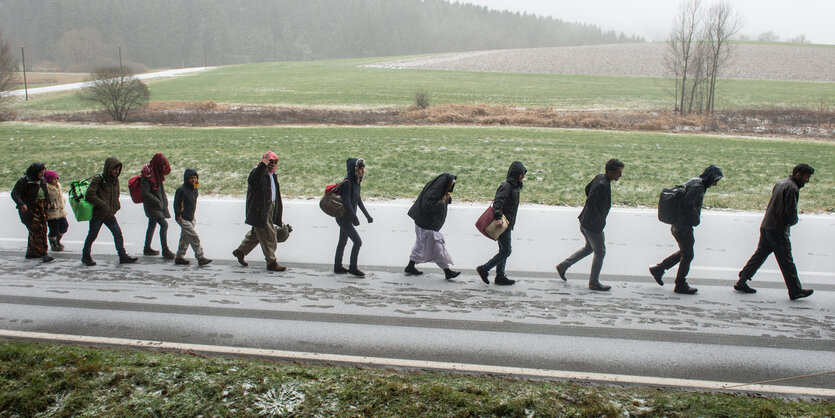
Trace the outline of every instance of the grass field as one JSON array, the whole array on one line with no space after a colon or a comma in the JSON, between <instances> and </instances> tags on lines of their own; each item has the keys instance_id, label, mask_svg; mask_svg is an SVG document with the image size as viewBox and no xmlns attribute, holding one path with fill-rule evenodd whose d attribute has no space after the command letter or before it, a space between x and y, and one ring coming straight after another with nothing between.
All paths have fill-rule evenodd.
<instances>
[{"instance_id":1,"label":"grass field","mask_svg":"<svg viewBox=\"0 0 835 418\"><path fill-rule=\"evenodd\" d=\"M0 189L9 190L31 162L42 161L60 173L66 188L72 179L81 179L101 171L104 159L113 154L123 161L122 187L126 191L127 181L156 152L165 153L172 165L169 190L173 191L186 167L198 169L203 194L244 195L247 175L266 150L273 150L280 155L279 175L285 197L319 197L325 186L345 176L345 158L359 155L369 162L363 189L365 198L414 198L429 179L446 170L458 174L457 199L489 202L512 160L524 161L529 170L522 196L523 203L581 206L585 200L583 188L594 175L602 171L607 158L617 157L627 165L622 180L613 187L613 204L623 206L655 206L659 190L700 174L709 163L723 167L726 179L706 194L705 207L764 210L775 181L788 175L795 164L804 161L819 170L801 194L800 209L806 212L835 212L835 177L830 170L835 164L835 143L707 136L527 128L420 127L317 127L223 128L217 129L122 126L102 127L0 123Z\"/></svg>"},{"instance_id":2,"label":"grass field","mask_svg":"<svg viewBox=\"0 0 835 418\"><path fill-rule=\"evenodd\" d=\"M810 401L636 387L627 388L569 383L427 372L420 373L349 367L304 365L258 360L212 358L121 349L99 349L18 342L0 342L0 415L7 416L449 416L494 416L517 417L546 416L716 416L753 417L788 416L823 417L835 414L833 402Z\"/></svg>"},{"instance_id":3,"label":"grass field","mask_svg":"<svg viewBox=\"0 0 835 418\"><path fill-rule=\"evenodd\" d=\"M360 66L389 59L389 58L324 61L264 63L223 67L191 76L149 82L152 101L214 101L220 103L275 105L371 107L404 106L413 105L416 91L427 91L431 96L431 103L484 104L522 106L548 106L563 109L669 109L672 101L672 81L646 77L572 76L565 75L463 72L424 70L397 70L366 68ZM802 107L818 109L821 104L834 107L835 83L776 81L721 80L717 90L717 108ZM38 96L28 102L16 104L15 109L21 112L70 112L91 109L69 92L46 96Z\"/></svg>"}]
</instances>

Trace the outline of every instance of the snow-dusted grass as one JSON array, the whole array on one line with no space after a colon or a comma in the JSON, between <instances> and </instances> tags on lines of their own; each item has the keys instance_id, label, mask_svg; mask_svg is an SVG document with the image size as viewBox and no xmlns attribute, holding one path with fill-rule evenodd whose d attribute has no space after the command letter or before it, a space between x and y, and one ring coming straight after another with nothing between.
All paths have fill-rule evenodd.
<instances>
[{"instance_id":1,"label":"snow-dusted grass","mask_svg":"<svg viewBox=\"0 0 835 418\"><path fill-rule=\"evenodd\" d=\"M19 342L0 342L0 416L242 416L506 416L513 417L560 416L831 416L835 410L832 402L822 402L633 387L629 388L429 372L408 372L350 367L303 365L261 360L207 358L199 356L121 349L101 349Z\"/></svg>"},{"instance_id":2,"label":"snow-dusted grass","mask_svg":"<svg viewBox=\"0 0 835 418\"><path fill-rule=\"evenodd\" d=\"M274 150L280 157L278 170L283 195L290 197L320 197L325 186L344 178L346 157L364 157L368 165L363 191L364 198L393 199L414 199L428 180L445 170L458 175L455 200L490 201L513 160L522 161L529 170L521 198L524 203L581 206L585 200L584 187L603 167L608 158L618 158L626 164L623 177L613 188L614 205L655 207L660 189L681 183L701 173L707 165L716 164L724 169L725 179L706 194L705 207L763 211L776 181L790 174L792 166L803 161L819 170L801 193L800 210L809 212L835 211L835 178L829 170L835 165L835 143L829 142L630 132L528 128L426 127L299 127L225 128L101 127L0 123L0 189L9 190L32 162L40 161L59 172L66 189L71 180L89 177L101 171L105 159L113 154L123 161L122 189L127 192L127 179L137 173L156 151L164 153L173 167L165 185L171 194L181 181L184 168L198 169L202 194L244 195L247 175L265 151Z\"/></svg>"}]
</instances>

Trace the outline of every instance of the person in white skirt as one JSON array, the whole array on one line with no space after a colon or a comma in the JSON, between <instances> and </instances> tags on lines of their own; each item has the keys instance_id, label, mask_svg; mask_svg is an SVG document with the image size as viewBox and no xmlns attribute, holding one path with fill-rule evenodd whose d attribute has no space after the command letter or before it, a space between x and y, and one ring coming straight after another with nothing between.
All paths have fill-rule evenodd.
<instances>
[{"instance_id":1,"label":"person in white skirt","mask_svg":"<svg viewBox=\"0 0 835 418\"><path fill-rule=\"evenodd\" d=\"M453 271L449 267L453 262L446 248L444 237L439 231L445 222L447 214L447 207L452 200L450 195L453 191L457 177L450 173L442 173L426 184L418 197L408 212L408 214L415 222L416 241L410 255L410 260L404 271L409 275L420 275L424 273L416 269L415 264L433 262L437 264L444 272L447 280L457 277L461 271Z\"/></svg>"}]
</instances>

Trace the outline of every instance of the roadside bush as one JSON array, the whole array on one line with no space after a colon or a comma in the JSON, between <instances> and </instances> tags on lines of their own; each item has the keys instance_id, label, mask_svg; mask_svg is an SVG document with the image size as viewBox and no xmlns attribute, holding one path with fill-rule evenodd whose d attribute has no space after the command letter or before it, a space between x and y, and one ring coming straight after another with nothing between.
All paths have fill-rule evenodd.
<instances>
[{"instance_id":1,"label":"roadside bush","mask_svg":"<svg viewBox=\"0 0 835 418\"><path fill-rule=\"evenodd\" d=\"M415 93L415 106L420 109L425 109L430 106L431 95L427 91L423 90L420 90Z\"/></svg>"}]
</instances>

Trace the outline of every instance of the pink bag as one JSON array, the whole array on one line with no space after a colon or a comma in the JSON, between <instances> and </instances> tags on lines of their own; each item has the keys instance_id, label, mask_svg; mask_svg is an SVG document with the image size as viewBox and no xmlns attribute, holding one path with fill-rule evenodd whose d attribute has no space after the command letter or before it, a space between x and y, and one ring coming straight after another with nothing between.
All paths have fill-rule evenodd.
<instances>
[{"instance_id":1,"label":"pink bag","mask_svg":"<svg viewBox=\"0 0 835 418\"><path fill-rule=\"evenodd\" d=\"M476 228L485 236L495 241L508 227L509 223L504 215L502 217L502 227L497 227L494 222L494 211L491 204L478 219L475 224Z\"/></svg>"}]
</instances>

